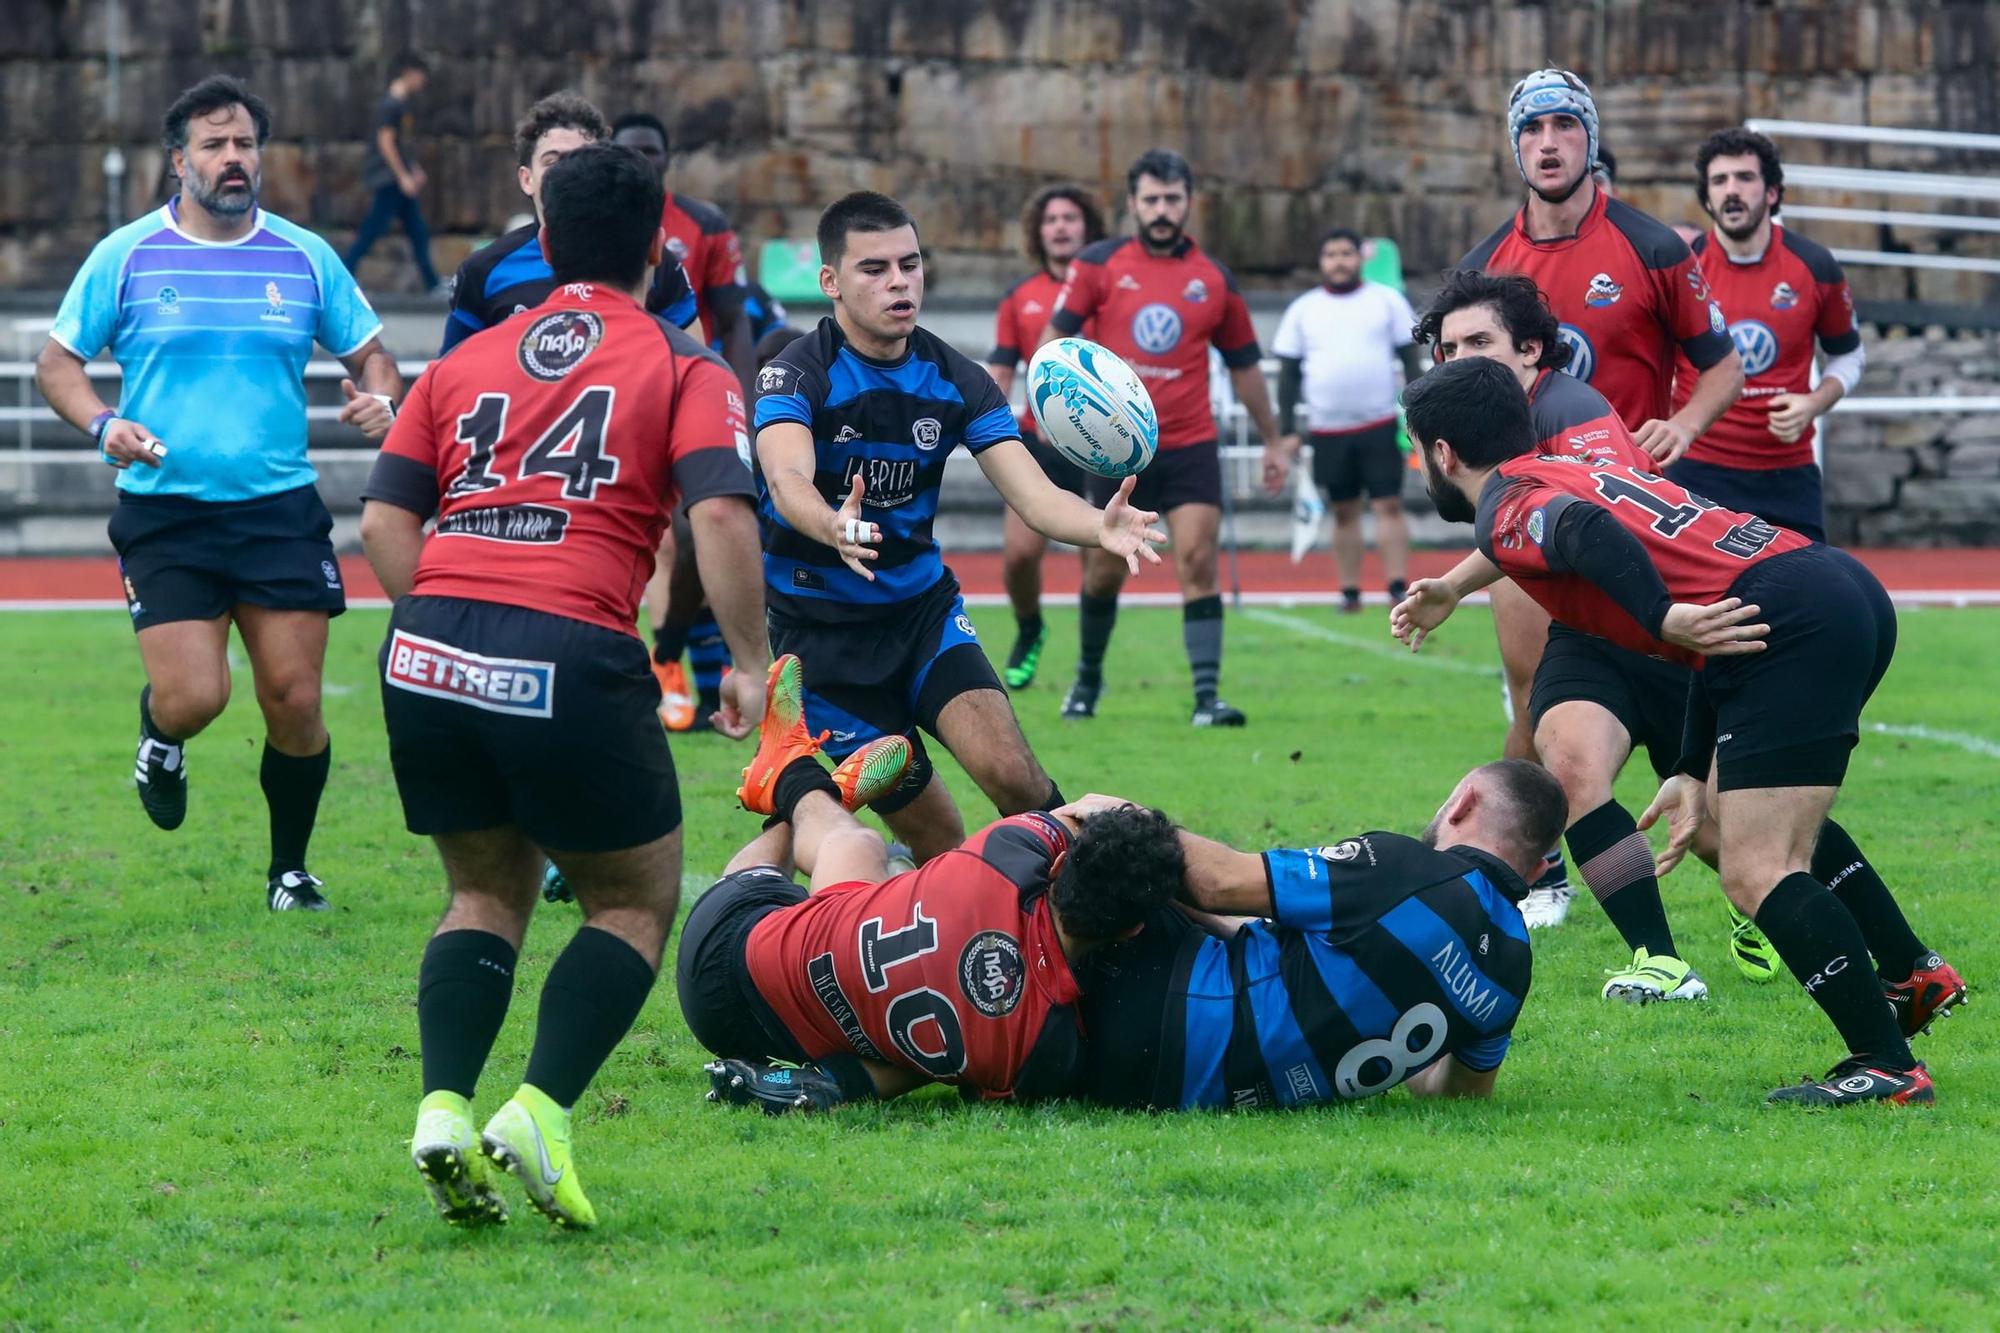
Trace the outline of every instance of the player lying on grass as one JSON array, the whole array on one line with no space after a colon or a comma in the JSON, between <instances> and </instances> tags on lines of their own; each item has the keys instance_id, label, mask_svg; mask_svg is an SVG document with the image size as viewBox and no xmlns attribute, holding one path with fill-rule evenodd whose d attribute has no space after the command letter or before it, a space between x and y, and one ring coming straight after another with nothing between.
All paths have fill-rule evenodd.
<instances>
[{"instance_id":1,"label":"player lying on grass","mask_svg":"<svg viewBox=\"0 0 2000 1333\"><path fill-rule=\"evenodd\" d=\"M1423 452L1430 493L1445 519L1474 523L1490 581L1509 575L1558 620L1637 651L1678 660L1694 669L1683 755L1639 826L1667 813L1674 833L1660 868L1668 871L1685 853L1708 806L1717 811L1723 890L1759 927L1845 1040L1849 1053L1823 1080L1777 1089L1771 1101L1812 1106L1933 1101L1931 1080L1907 1041L1965 993L1957 973L1919 942L1888 889L1874 876L1850 875L1837 896L1810 872L1814 849L1857 742L1859 713L1888 668L1896 637L1894 608L1877 580L1853 557L1757 518L1718 507L1664 479L1613 463L1538 455L1526 396L1512 371L1492 359L1470 358L1441 365L1405 392L1409 429ZM1466 589L1443 580L1422 580L1392 613L1393 631L1414 646L1444 621ZM1872 954L1879 977L1860 965Z\"/></svg>"},{"instance_id":2,"label":"player lying on grass","mask_svg":"<svg viewBox=\"0 0 2000 1333\"><path fill-rule=\"evenodd\" d=\"M758 753L738 794L748 810L777 816L694 907L682 933L677 966L678 994L691 1032L722 1059L711 1065L712 1100L762 1104L772 1112L894 1096L934 1081L958 1085L969 1098L1026 1098L1059 1094L1074 1082L1080 1049L1075 966L1091 950L1132 932L1181 882L1184 862L1174 825L1160 812L1131 806L1073 815L1030 812L1002 819L915 870L891 878L883 839L846 812L902 778L911 750L902 736L878 738L879 764L848 763L830 778L802 721L804 690L798 658L786 655L772 666ZM793 859L812 877L810 893L779 867ZM770 1061L816 1063L781 1069Z\"/></svg>"}]
</instances>

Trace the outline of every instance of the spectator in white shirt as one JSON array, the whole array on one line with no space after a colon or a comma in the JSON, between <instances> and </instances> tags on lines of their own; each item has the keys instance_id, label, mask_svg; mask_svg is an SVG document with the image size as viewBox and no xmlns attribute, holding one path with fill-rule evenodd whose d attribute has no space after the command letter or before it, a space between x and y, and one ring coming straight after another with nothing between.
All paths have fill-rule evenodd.
<instances>
[{"instance_id":1,"label":"spectator in white shirt","mask_svg":"<svg viewBox=\"0 0 2000 1333\"><path fill-rule=\"evenodd\" d=\"M1297 418L1302 405L1314 450L1313 476L1334 512L1333 551L1345 612L1360 610L1363 544L1361 496L1365 491L1377 516L1377 532L1391 605L1400 600L1406 584L1409 540L1401 499L1405 462L1398 444L1397 402L1400 383L1420 373L1419 354L1412 340L1413 312L1404 295L1390 287L1361 279L1362 240L1354 230L1336 226L1322 238L1317 256L1323 284L1300 296L1286 310L1272 348L1280 365L1278 395L1284 467L1266 467L1266 488L1280 490L1303 445Z\"/></svg>"}]
</instances>

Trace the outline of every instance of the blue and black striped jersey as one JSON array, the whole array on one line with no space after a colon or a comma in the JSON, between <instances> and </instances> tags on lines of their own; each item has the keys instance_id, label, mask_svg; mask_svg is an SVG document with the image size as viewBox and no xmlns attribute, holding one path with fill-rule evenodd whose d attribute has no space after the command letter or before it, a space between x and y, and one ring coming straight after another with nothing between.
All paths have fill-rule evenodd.
<instances>
[{"instance_id":1,"label":"blue and black striped jersey","mask_svg":"<svg viewBox=\"0 0 2000 1333\"><path fill-rule=\"evenodd\" d=\"M786 421L807 426L816 444L816 488L830 506L840 507L859 473L864 481L864 513L883 530L872 582L848 570L834 548L794 530L777 511L760 471L758 479L768 606L779 615L824 623L893 617L910 600L932 589L947 575L932 530L946 458L962 443L971 454L1021 435L1008 403L987 371L920 327L911 335L905 357L888 364L861 356L849 346L836 321L828 316L810 335L797 339L757 375L754 431Z\"/></svg>"},{"instance_id":2,"label":"blue and black striped jersey","mask_svg":"<svg viewBox=\"0 0 2000 1333\"><path fill-rule=\"evenodd\" d=\"M1184 1023L1168 1022L1163 1062L1172 1061L1173 1038L1180 1037L1180 1106L1187 1108L1285 1106L1365 1097L1388 1090L1448 1053L1472 1070L1492 1070L1502 1062L1531 981L1531 952L1518 903L1527 890L1521 879L1496 859L1472 848L1434 849L1403 835L1372 831L1330 846L1265 853L1274 906L1272 920L1249 924L1227 941L1201 934L1191 935L1181 959L1186 983L1168 994L1169 1005L1184 1005Z\"/></svg>"},{"instance_id":3,"label":"blue and black striped jersey","mask_svg":"<svg viewBox=\"0 0 2000 1333\"><path fill-rule=\"evenodd\" d=\"M453 278L451 303L438 355L442 356L473 333L498 324L515 314L540 305L557 286L553 271L541 248L539 223L531 222L509 232L467 257ZM645 308L685 330L696 320L696 298L680 260L670 256L654 273Z\"/></svg>"}]
</instances>

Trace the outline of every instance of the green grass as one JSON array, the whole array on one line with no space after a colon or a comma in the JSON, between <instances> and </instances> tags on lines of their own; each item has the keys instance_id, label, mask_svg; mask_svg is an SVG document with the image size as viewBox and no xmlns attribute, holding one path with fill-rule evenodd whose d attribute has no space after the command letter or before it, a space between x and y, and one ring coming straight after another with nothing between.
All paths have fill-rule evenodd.
<instances>
[{"instance_id":1,"label":"green grass","mask_svg":"<svg viewBox=\"0 0 2000 1333\"><path fill-rule=\"evenodd\" d=\"M1765 1089L1833 1062L1835 1037L1795 984L1745 984L1724 958L1725 916L1711 875L1691 863L1666 885L1683 947L1714 988L1707 1005L1637 1010L1597 1000L1600 969L1621 960L1615 934L1586 898L1563 929L1537 937L1537 978L1494 1101L1420 1105L1403 1094L1301 1114L1120 1116L1087 1109L968 1108L941 1094L816 1120L778 1121L703 1104L700 1062L666 981L579 1109L579 1162L605 1226L589 1236L556 1235L525 1209L498 1234L460 1235L435 1220L404 1154L418 1091L413 977L442 895L432 849L402 831L372 679L380 612L336 621L326 702L336 761L313 860L337 906L322 918L264 912L257 715L243 674L233 708L192 747L192 814L176 836L153 831L129 789L137 657L118 614L9 615L0 725L0 1327L385 1326L516 1320L932 1326L1018 1317L1053 1326L1298 1326L1991 1327L2000 1208L2000 1060L1981 1004L1921 1041L1941 1089L1935 1110L1804 1116L1765 1109ZM1230 618L1226 692L1253 720L1243 733L1189 731L1177 616L1133 609L1122 618L1101 718L1085 729L1054 721L1075 623L1058 612L1044 679L1018 700L1029 735L1065 790L1129 793L1236 845L1321 844L1363 827L1418 829L1460 774L1499 745L1498 687L1489 625L1470 610L1415 661L1392 655L1378 620L1307 610ZM1854 763L1841 816L1899 891L1916 927L1978 986L2000 973L1992 921L2000 759L1945 744L1871 736ZM1902 648L1869 720L2000 737L1990 698L2000 612L1906 613ZM710 875L756 824L728 799L743 752L711 737L679 742L690 875ZM488 1110L520 1073L542 975L575 919L567 908L539 920L479 1107ZM999 650L1010 627L991 610L976 618ZM1636 770L1620 791L1636 809L1651 793ZM989 810L958 783L972 825Z\"/></svg>"}]
</instances>

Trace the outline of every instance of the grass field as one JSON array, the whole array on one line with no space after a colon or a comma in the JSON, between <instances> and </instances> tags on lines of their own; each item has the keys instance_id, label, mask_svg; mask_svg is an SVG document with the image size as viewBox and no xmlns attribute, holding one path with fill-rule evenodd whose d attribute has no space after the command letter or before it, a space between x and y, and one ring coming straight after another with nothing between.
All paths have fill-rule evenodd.
<instances>
[{"instance_id":1,"label":"grass field","mask_svg":"<svg viewBox=\"0 0 2000 1333\"><path fill-rule=\"evenodd\" d=\"M1017 1317L1048 1325L1204 1327L1993 1327L2000 1206L2000 1048L1979 1002L1920 1042L1940 1087L1935 1110L1807 1116L1765 1109L1763 1092L1837 1058L1834 1034L1795 984L1751 987L1725 961L1725 916L1711 875L1692 862L1665 886L1684 949L1714 989L1708 1004L1639 1010L1598 1001L1599 970L1622 959L1615 934L1586 897L1563 929L1537 935L1536 981L1494 1101L1420 1105L1403 1094L1303 1114L1123 1116L1082 1109L969 1109L941 1094L816 1120L775 1120L703 1104L701 1062L666 981L579 1109L579 1164L605 1225L593 1235L556 1235L522 1206L508 1229L466 1236L435 1220L405 1155L418 1090L414 972L441 899L435 854L401 829L372 672L384 614L358 611L337 622L327 674L335 766L312 862L337 907L329 916L265 913L257 714L243 673L230 712L192 746L192 813L175 836L154 831L130 791L138 660L118 612L5 616L0 701L0 1130L0 1327L497 1326L738 1323L936 1327ZM1189 731L1177 615L1128 609L1111 653L1111 691L1093 727L1057 724L1058 677L1074 652L1074 617L1058 612L1051 674L1018 700L1029 735L1065 790L1128 793L1237 845L1321 844L1370 826L1415 831L1464 769L1495 752L1501 727L1490 625L1470 608L1417 660L1396 656L1379 619L1305 609L1232 615L1224 685L1253 721L1242 733ZM1841 816L1898 890L1920 933L1980 987L2000 972L1992 899L2000 856L2000 723L1991 700L2000 611L1906 612L1901 649L1869 722L1985 737L1987 748L1908 735L1868 736L1852 770ZM728 798L745 752L707 736L679 743L691 879L712 874L755 826ZM557 908L530 932L514 1006L477 1105L483 1116L519 1079L542 975L575 919ZM1639 764L1620 793L1637 810L1651 794ZM1005 613L983 611L979 627L1004 646ZM974 826L988 810L959 783Z\"/></svg>"}]
</instances>

